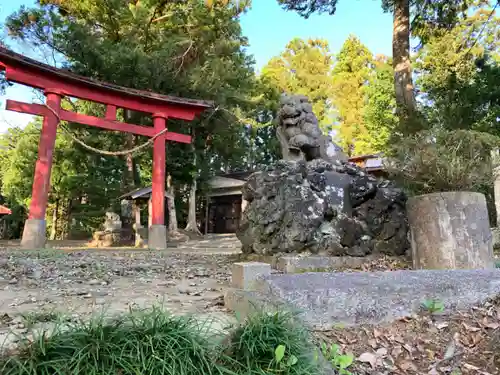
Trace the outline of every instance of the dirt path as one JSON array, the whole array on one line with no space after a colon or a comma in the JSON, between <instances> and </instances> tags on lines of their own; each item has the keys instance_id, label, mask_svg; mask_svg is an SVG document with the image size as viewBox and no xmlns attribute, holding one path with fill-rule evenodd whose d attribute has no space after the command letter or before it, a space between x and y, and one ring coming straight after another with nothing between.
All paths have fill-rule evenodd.
<instances>
[{"instance_id":1,"label":"dirt path","mask_svg":"<svg viewBox=\"0 0 500 375\"><path fill-rule=\"evenodd\" d=\"M113 314L127 311L131 308L146 308L157 304L174 314L194 314L224 321L231 319L223 305L223 291L229 285L231 264L238 258L239 244L234 238L224 237L184 244L162 252L153 252L145 250L122 249L100 250L92 249L80 250L70 247L63 250L21 251L17 249L0 249L0 344L10 331L16 334L26 334L32 324L35 328L45 321L53 321L60 317L86 318L95 313Z\"/></svg>"}]
</instances>

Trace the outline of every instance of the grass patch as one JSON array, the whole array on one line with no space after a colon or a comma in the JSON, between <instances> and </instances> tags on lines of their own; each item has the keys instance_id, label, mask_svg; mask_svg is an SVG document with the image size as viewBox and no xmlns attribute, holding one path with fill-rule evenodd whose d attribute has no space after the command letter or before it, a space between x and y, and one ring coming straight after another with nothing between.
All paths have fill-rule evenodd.
<instances>
[{"instance_id":1,"label":"grass patch","mask_svg":"<svg viewBox=\"0 0 500 375\"><path fill-rule=\"evenodd\" d=\"M228 341L229 343L225 349L225 354L232 360L235 365L233 369L238 374L260 375L275 374L298 375L319 374L320 370L317 350L311 343L308 331L300 326L292 313L280 312L272 314L261 312L247 318L245 323L235 329L230 335Z\"/></svg>"},{"instance_id":2,"label":"grass patch","mask_svg":"<svg viewBox=\"0 0 500 375\"><path fill-rule=\"evenodd\" d=\"M5 375L53 375L57 374L72 375L140 375L152 374L200 375L221 374L225 373L223 368L215 360L215 347L200 325L191 318L170 316L157 309L151 311L132 313L110 320L100 317L87 322L77 322L63 330L56 328L49 337L45 331L37 336L33 342L22 342L15 355L6 356L0 362L0 374Z\"/></svg>"},{"instance_id":3,"label":"grass patch","mask_svg":"<svg viewBox=\"0 0 500 375\"><path fill-rule=\"evenodd\" d=\"M29 312L21 315L24 325L28 328L32 327L38 323L57 322L61 320L63 316L59 313L55 311L36 311L32 312Z\"/></svg>"},{"instance_id":4,"label":"grass patch","mask_svg":"<svg viewBox=\"0 0 500 375\"><path fill-rule=\"evenodd\" d=\"M102 316L88 321L71 322L58 325L50 332L39 332L32 341L23 340L14 351L4 353L0 359L0 374L5 375L155 375L163 374L184 375L275 375L298 375L321 374L318 358L318 350L314 347L307 331L297 324L294 315L286 313L258 313L235 327L227 335L212 330L209 322L201 323L190 317L171 316L157 307L151 310L132 312L119 317L106 319Z\"/></svg>"}]
</instances>

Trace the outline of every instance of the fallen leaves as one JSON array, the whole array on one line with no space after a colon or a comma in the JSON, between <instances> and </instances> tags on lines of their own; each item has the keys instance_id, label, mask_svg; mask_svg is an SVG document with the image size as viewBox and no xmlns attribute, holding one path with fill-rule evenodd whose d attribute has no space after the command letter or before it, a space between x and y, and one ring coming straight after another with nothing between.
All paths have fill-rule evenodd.
<instances>
[{"instance_id":1,"label":"fallen leaves","mask_svg":"<svg viewBox=\"0 0 500 375\"><path fill-rule=\"evenodd\" d=\"M366 352L362 354L356 359L360 362L367 363L369 363L374 370L377 366L379 362L379 357L375 354L367 352Z\"/></svg>"},{"instance_id":2,"label":"fallen leaves","mask_svg":"<svg viewBox=\"0 0 500 375\"><path fill-rule=\"evenodd\" d=\"M387 325L365 326L354 328L338 328L321 335L341 345L343 351L353 352L356 356L352 372L358 375L386 374L419 375L423 374L434 375L493 375L499 373L500 363L500 299L489 301L466 312L435 315L425 313L399 320Z\"/></svg>"}]
</instances>

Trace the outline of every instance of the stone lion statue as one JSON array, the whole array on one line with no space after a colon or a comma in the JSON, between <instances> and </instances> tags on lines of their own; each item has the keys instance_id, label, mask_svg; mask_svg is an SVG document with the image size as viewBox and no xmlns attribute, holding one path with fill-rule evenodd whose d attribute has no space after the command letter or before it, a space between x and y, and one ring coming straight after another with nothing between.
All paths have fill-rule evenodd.
<instances>
[{"instance_id":1,"label":"stone lion statue","mask_svg":"<svg viewBox=\"0 0 500 375\"><path fill-rule=\"evenodd\" d=\"M333 163L338 160L343 161L347 161L347 157L339 146L332 142L328 136L323 135L319 127L317 118L313 112L312 105L306 96L298 95L291 96L284 94L281 98L277 121L277 128L276 132L280 143L284 160L303 160L308 161L316 159L322 159L328 162Z\"/></svg>"}]
</instances>

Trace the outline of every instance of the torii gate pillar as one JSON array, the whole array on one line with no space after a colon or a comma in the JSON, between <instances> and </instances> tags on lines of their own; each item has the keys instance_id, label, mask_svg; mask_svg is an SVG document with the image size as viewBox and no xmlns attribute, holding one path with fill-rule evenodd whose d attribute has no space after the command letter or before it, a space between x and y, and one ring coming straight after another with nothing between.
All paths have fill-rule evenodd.
<instances>
[{"instance_id":1,"label":"torii gate pillar","mask_svg":"<svg viewBox=\"0 0 500 375\"><path fill-rule=\"evenodd\" d=\"M51 112L47 113L44 117L39 143L38 156L35 166L34 180L32 187L32 198L30 203L29 214L28 218L25 223L21 244L21 247L27 249L41 249L45 247L46 237L46 222L45 217L50 187L51 170L53 157L53 153L59 120L56 114L59 114L61 106L61 94L56 90L48 90L45 91L46 99L46 105L53 109L55 113Z\"/></svg>"},{"instance_id":2,"label":"torii gate pillar","mask_svg":"<svg viewBox=\"0 0 500 375\"><path fill-rule=\"evenodd\" d=\"M165 161L165 137L159 137L154 140L153 149L152 184L152 222L149 227L148 238L148 248L155 250L160 250L165 249L167 241L167 231L164 224L165 210ZM167 115L160 113L154 113L153 118L154 129L157 134L165 130L166 126Z\"/></svg>"}]
</instances>

